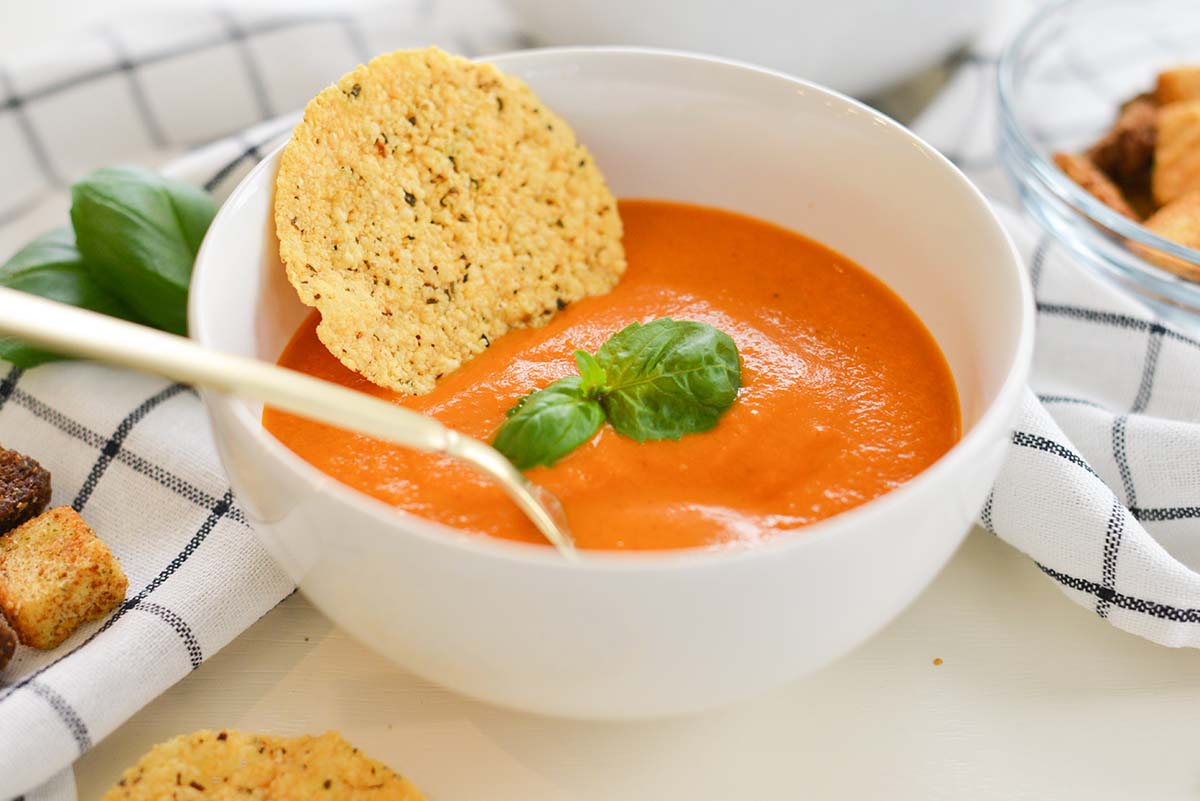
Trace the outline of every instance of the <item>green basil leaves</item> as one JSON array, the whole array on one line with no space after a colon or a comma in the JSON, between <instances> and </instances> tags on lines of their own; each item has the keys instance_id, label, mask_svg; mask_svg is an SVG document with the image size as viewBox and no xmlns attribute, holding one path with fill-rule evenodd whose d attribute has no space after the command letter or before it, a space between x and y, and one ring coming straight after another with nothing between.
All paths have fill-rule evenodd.
<instances>
[{"instance_id":1,"label":"green basil leaves","mask_svg":"<svg viewBox=\"0 0 1200 801\"><path fill-rule=\"evenodd\" d=\"M590 439L604 422L605 414L600 404L583 390L581 376L569 376L555 382L548 387L526 396L510 412L510 416L495 435L494 446L508 457L517 468L524 470L540 464L551 465Z\"/></svg>"},{"instance_id":2,"label":"green basil leaves","mask_svg":"<svg viewBox=\"0 0 1200 801\"><path fill-rule=\"evenodd\" d=\"M139 167L123 166L98 169L72 186L71 227L54 230L34 240L0 266L0 285L179 334L186 334L186 301L193 263L203 237L216 211L215 203L200 189ZM61 357L9 338L0 338L0 358L25 369Z\"/></svg>"},{"instance_id":3,"label":"green basil leaves","mask_svg":"<svg viewBox=\"0 0 1200 801\"><path fill-rule=\"evenodd\" d=\"M508 418L498 431L492 444L520 469L553 464L592 437L606 419L619 434L641 441L666 439L677 440L685 434L709 431L734 401L741 383L740 361L736 346L728 335L704 323L663 318L644 325L633 323L609 339L594 356L579 350L574 355L580 376L570 376L522 398L508 413Z\"/></svg>"},{"instance_id":4,"label":"green basil leaves","mask_svg":"<svg viewBox=\"0 0 1200 801\"><path fill-rule=\"evenodd\" d=\"M95 281L76 247L73 232L65 226L38 237L15 254L0 268L0 285L116 317L135 319L124 304ZM27 345L12 337L0 337L0 358L24 369L61 358L55 354Z\"/></svg>"},{"instance_id":5,"label":"green basil leaves","mask_svg":"<svg viewBox=\"0 0 1200 801\"><path fill-rule=\"evenodd\" d=\"M204 235L217 210L213 201L201 190L189 184L168 179L141 167L124 166L99 169L71 187L71 216L78 247L94 279L123 301L151 325L176 334L186 334L186 303L193 262Z\"/></svg>"},{"instance_id":6,"label":"green basil leaves","mask_svg":"<svg viewBox=\"0 0 1200 801\"><path fill-rule=\"evenodd\" d=\"M660 319L646 325L632 324L609 339L596 354L596 359L605 372L607 385L601 397L607 417L618 433L640 441L667 439L677 440L685 434L707 431L715 426L720 416L734 401L741 382L740 362L736 345L727 334L703 323Z\"/></svg>"}]
</instances>

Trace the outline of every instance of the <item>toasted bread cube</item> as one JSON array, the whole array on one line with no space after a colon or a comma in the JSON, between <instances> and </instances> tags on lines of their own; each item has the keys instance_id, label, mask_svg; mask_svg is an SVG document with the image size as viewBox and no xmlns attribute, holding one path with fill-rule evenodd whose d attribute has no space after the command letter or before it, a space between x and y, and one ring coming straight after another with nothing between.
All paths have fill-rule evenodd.
<instances>
[{"instance_id":1,"label":"toasted bread cube","mask_svg":"<svg viewBox=\"0 0 1200 801\"><path fill-rule=\"evenodd\" d=\"M101 801L186 801L246 799L262 801L424 801L424 797L413 784L381 763L369 758L334 731L318 736L282 737L250 734L232 730L202 730L158 744L129 769Z\"/></svg>"},{"instance_id":2,"label":"toasted bread cube","mask_svg":"<svg viewBox=\"0 0 1200 801\"><path fill-rule=\"evenodd\" d=\"M1189 100L1200 100L1200 66L1184 66L1162 72L1158 75L1154 95L1157 102L1162 105Z\"/></svg>"},{"instance_id":3,"label":"toasted bread cube","mask_svg":"<svg viewBox=\"0 0 1200 801\"><path fill-rule=\"evenodd\" d=\"M1053 158L1054 162L1069 178L1103 203L1119 213L1134 220L1139 219L1125 199L1121 191L1110 178L1086 157L1067 153L1056 153Z\"/></svg>"},{"instance_id":4,"label":"toasted bread cube","mask_svg":"<svg viewBox=\"0 0 1200 801\"><path fill-rule=\"evenodd\" d=\"M1144 223L1147 228L1165 238L1184 246L1200 250L1200 191L1195 191L1179 198L1159 210ZM1200 280L1200 265L1151 249L1135 243L1132 248L1144 258L1181 276L1193 280Z\"/></svg>"},{"instance_id":5,"label":"toasted bread cube","mask_svg":"<svg viewBox=\"0 0 1200 801\"><path fill-rule=\"evenodd\" d=\"M1128 196L1132 185L1140 185L1148 180L1154 153L1157 129L1157 106L1151 99L1139 96L1123 106L1114 125L1087 153L1088 158L1115 181Z\"/></svg>"},{"instance_id":6,"label":"toasted bread cube","mask_svg":"<svg viewBox=\"0 0 1200 801\"><path fill-rule=\"evenodd\" d=\"M1195 189L1200 189L1200 100L1173 103L1158 110L1158 128L1152 184L1153 194L1157 203L1162 206Z\"/></svg>"},{"instance_id":7,"label":"toasted bread cube","mask_svg":"<svg viewBox=\"0 0 1200 801\"><path fill-rule=\"evenodd\" d=\"M43 512L49 503L51 495L51 475L36 460L17 452L0 447L0 533L10 530Z\"/></svg>"},{"instance_id":8,"label":"toasted bread cube","mask_svg":"<svg viewBox=\"0 0 1200 801\"><path fill-rule=\"evenodd\" d=\"M0 537L0 610L15 630L21 643L42 650L54 649L82 624L105 616L123 601L127 587L127 580L118 561L108 548L70 507L58 507L48 511Z\"/></svg>"}]
</instances>

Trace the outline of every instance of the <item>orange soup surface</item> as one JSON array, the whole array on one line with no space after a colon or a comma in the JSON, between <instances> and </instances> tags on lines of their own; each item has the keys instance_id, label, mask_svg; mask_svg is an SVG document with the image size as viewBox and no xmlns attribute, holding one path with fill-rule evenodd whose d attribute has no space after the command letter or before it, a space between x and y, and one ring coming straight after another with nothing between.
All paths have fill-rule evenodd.
<instances>
[{"instance_id":1,"label":"orange soup surface","mask_svg":"<svg viewBox=\"0 0 1200 801\"><path fill-rule=\"evenodd\" d=\"M742 390L714 429L673 441L638 443L604 425L595 437L550 468L538 467L527 474L561 498L578 545L587 549L715 548L762 541L862 504L911 479L947 451L960 435L960 415L953 377L935 341L911 310L887 287L848 259L805 237L755 219L719 210L666 202L621 201L628 271L614 292L570 305L544 327L509 332L468 364L441 379L430 395L407 398L378 387L341 365L316 338L316 315L304 322L280 358L279 364L382 397L436 418L455 429L489 441L519 398L575 371L572 355L577 348L592 352L625 325L664 317L702 321L729 333L742 358ZM408 512L469 532L536 543L544 540L501 491L467 466L268 409L263 424L298 455L340 481Z\"/></svg>"}]
</instances>

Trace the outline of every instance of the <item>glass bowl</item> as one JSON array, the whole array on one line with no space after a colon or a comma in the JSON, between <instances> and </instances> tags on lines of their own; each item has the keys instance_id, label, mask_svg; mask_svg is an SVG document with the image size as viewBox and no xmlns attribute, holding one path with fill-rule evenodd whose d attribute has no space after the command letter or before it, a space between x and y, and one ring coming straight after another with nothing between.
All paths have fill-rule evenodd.
<instances>
[{"instance_id":1,"label":"glass bowl","mask_svg":"<svg viewBox=\"0 0 1200 801\"><path fill-rule=\"evenodd\" d=\"M1068 0L1041 11L1026 24L1002 54L998 66L999 160L1016 186L1023 206L1046 230L1087 265L1151 307L1162 319L1194 331L1200 328L1200 283L1161 267L1139 254L1182 260L1181 271L1192 265L1193 275L1200 278L1200 251L1169 241L1106 206L1067 177L1051 160L1053 152L1082 152L1109 129L1122 103L1153 88L1158 71L1182 64L1200 64L1200 4L1195 0Z\"/></svg>"}]
</instances>

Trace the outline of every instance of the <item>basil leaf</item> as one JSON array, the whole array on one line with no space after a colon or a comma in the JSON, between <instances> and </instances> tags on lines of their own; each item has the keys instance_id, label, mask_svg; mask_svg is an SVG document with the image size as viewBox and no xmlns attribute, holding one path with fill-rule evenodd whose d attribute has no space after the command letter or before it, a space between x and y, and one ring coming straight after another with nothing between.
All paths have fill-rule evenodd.
<instances>
[{"instance_id":1,"label":"basil leaf","mask_svg":"<svg viewBox=\"0 0 1200 801\"><path fill-rule=\"evenodd\" d=\"M663 318L644 325L634 323L617 333L602 346L595 357L607 375L607 387L599 399L608 418L618 433L640 441L667 439L677 440L685 434L707 431L715 426L720 416L734 401L741 383L740 362L736 346L728 335L704 323Z\"/></svg>"},{"instance_id":2,"label":"basil leaf","mask_svg":"<svg viewBox=\"0 0 1200 801\"><path fill-rule=\"evenodd\" d=\"M65 227L45 233L25 246L0 267L0 285L93 311L127 319L136 319L127 307L95 282L75 245L74 236L70 228ZM0 358L22 368L27 368L65 357L29 345L12 337L0 337Z\"/></svg>"},{"instance_id":3,"label":"basil leaf","mask_svg":"<svg viewBox=\"0 0 1200 801\"><path fill-rule=\"evenodd\" d=\"M71 217L79 249L94 280L150 324L173 333L186 334L186 302L193 262L203 237L217 209L213 201L200 189L139 167L121 166L99 169L72 186Z\"/></svg>"},{"instance_id":4,"label":"basil leaf","mask_svg":"<svg viewBox=\"0 0 1200 801\"><path fill-rule=\"evenodd\" d=\"M575 350L574 359L582 379L581 391L585 396L594 397L605 385L607 379L604 369L600 366L595 357L583 350Z\"/></svg>"},{"instance_id":5,"label":"basil leaf","mask_svg":"<svg viewBox=\"0 0 1200 801\"><path fill-rule=\"evenodd\" d=\"M514 408L495 436L493 446L502 453L519 469L524 470L539 465L550 466L592 437L604 421L604 413L597 401L587 398L582 389L583 380L577 375L557 380L548 387L526 396Z\"/></svg>"}]
</instances>

